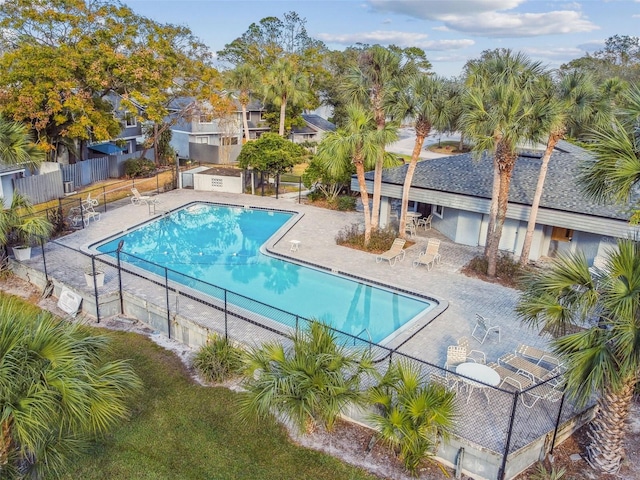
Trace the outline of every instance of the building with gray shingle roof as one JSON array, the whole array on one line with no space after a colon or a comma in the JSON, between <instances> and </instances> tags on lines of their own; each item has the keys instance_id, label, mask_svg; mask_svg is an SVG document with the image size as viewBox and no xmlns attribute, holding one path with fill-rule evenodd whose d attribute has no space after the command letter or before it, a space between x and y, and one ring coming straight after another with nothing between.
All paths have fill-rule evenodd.
<instances>
[{"instance_id":1,"label":"building with gray shingle roof","mask_svg":"<svg viewBox=\"0 0 640 480\"><path fill-rule=\"evenodd\" d=\"M590 262L617 238L624 238L638 234L638 228L629 225L630 211L619 206L598 204L583 195L577 181L580 165L590 157L588 151L567 142L559 142L552 155L538 214L531 252L531 259L556 255L560 252L582 250ZM409 197L412 207L425 215L433 214L432 226L457 243L474 246L485 244L491 198L493 175L492 157L488 156L476 161L470 153L419 162L416 168ZM525 237L528 219L540 169L542 151L522 151L518 159L512 177L506 221L504 225L500 248L518 255ZM381 210L384 227L393 207L402 196L402 188L408 165L384 170L382 178L383 203ZM367 172L367 188L373 189L373 172ZM353 178L352 189L358 190L357 180Z\"/></svg>"},{"instance_id":2,"label":"building with gray shingle roof","mask_svg":"<svg viewBox=\"0 0 640 480\"><path fill-rule=\"evenodd\" d=\"M336 126L332 123L320 116L315 114L301 114L302 117L305 122L305 126L292 128L289 138L296 143L299 143L307 141L319 142L325 134L336 130Z\"/></svg>"}]
</instances>

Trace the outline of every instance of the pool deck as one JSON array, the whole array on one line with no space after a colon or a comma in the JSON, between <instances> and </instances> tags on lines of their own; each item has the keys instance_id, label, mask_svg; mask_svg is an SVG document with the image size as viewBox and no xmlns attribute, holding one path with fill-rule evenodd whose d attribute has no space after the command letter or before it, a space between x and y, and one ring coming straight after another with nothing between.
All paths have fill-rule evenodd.
<instances>
[{"instance_id":1,"label":"pool deck","mask_svg":"<svg viewBox=\"0 0 640 480\"><path fill-rule=\"evenodd\" d=\"M363 222L362 214L355 212L339 212L297 203L297 193L294 198L286 197L277 198L246 195L179 190L159 195L160 204L155 206L155 213L145 205L134 206L128 203L116 208L110 204L99 221L91 223L87 228L62 238L59 242L78 248L86 249L93 243L192 202L201 201L287 210L302 213L299 219L287 232L268 241L267 248L276 254L352 274L367 279L438 299L445 308L433 321L400 347L399 351L437 365L444 365L447 346L456 344L458 338L465 336L470 337L475 324L475 312L480 313L501 327L501 342L490 336L483 345L471 338L471 348L485 351L487 362L496 361L501 355L513 351L520 342L546 349L548 339L522 325L513 311L520 293L516 290L465 276L459 271L469 260L481 252L481 248L456 245L434 229L429 230L419 229L417 237L411 240L417 242L407 249L405 259L392 266L387 262L376 263L375 255L336 245L335 236L344 227ZM439 238L442 242L440 246L442 261L429 271L424 267L413 268L412 263L420 250L424 249L429 237ZM291 239L300 241L297 251L291 251Z\"/></svg>"}]
</instances>

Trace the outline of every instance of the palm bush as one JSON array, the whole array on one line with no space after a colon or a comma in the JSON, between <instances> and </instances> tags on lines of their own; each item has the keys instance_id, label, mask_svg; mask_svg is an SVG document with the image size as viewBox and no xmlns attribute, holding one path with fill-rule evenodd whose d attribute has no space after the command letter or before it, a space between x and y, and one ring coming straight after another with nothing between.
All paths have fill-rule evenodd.
<instances>
[{"instance_id":1,"label":"palm bush","mask_svg":"<svg viewBox=\"0 0 640 480\"><path fill-rule=\"evenodd\" d=\"M557 258L549 269L531 275L527 280L527 287L517 307L518 316L526 323L537 328L542 327L557 337L552 344L554 352L562 358L567 369L564 375L567 395L583 407L597 394L598 407L589 432L590 441L587 450L589 462L608 473L617 472L624 457L624 441L627 430L627 423L640 368L640 246L640 240L619 240L616 247L611 246L605 256L606 260L604 268L590 269L582 252L567 254Z\"/></svg>"},{"instance_id":2,"label":"palm bush","mask_svg":"<svg viewBox=\"0 0 640 480\"><path fill-rule=\"evenodd\" d=\"M245 384L247 391L242 400L241 409L246 418L255 415L265 417L273 412L286 416L303 432L310 433L320 424L330 431L347 404L364 405L366 397L360 387L363 376L376 374L369 351L350 348L340 343L334 330L322 323L315 321L306 329L300 329L290 336L286 344L271 343L255 348L248 354Z\"/></svg>"},{"instance_id":3,"label":"palm bush","mask_svg":"<svg viewBox=\"0 0 640 480\"><path fill-rule=\"evenodd\" d=\"M378 435L380 439L394 450L411 474L415 475L421 462L434 456L440 437L446 438L453 425L455 418L455 394L439 384L427 383L416 362L400 361L391 365L378 385L371 389L369 393L370 400L380 413L372 413L369 418L379 431Z\"/></svg>"},{"instance_id":4,"label":"palm bush","mask_svg":"<svg viewBox=\"0 0 640 480\"><path fill-rule=\"evenodd\" d=\"M203 378L209 382L222 382L226 380L240 375L243 368L243 363L242 359L243 351L239 348L234 346L227 338L217 335L213 335L202 348L201 346L194 359L193 365Z\"/></svg>"},{"instance_id":5,"label":"palm bush","mask_svg":"<svg viewBox=\"0 0 640 480\"><path fill-rule=\"evenodd\" d=\"M0 477L5 478L39 478L59 475L75 455L87 449L94 438L109 431L114 425L129 415L128 403L132 394L140 388L141 382L127 363L123 361L107 362L103 360L108 348L108 337L91 333L87 327L62 321L14 297L0 295Z\"/></svg>"}]
</instances>

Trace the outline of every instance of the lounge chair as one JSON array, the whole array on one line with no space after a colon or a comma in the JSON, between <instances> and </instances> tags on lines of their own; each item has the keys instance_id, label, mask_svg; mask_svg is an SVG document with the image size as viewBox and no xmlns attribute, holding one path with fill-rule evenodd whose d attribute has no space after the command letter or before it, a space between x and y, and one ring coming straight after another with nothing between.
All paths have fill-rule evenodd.
<instances>
[{"instance_id":1,"label":"lounge chair","mask_svg":"<svg viewBox=\"0 0 640 480\"><path fill-rule=\"evenodd\" d=\"M133 187L131 190L132 194L131 201L133 205L139 205L158 204L159 200L150 196L145 195L141 195L137 188Z\"/></svg>"},{"instance_id":2,"label":"lounge chair","mask_svg":"<svg viewBox=\"0 0 640 480\"><path fill-rule=\"evenodd\" d=\"M499 365L505 366L505 365L511 368L517 372L530 378L534 381L542 380L550 378L551 371L524 358L513 353L508 353L499 358L498 361Z\"/></svg>"},{"instance_id":3,"label":"lounge chair","mask_svg":"<svg viewBox=\"0 0 640 480\"><path fill-rule=\"evenodd\" d=\"M496 325L492 325L490 321L481 315L476 313L476 325L472 333L472 337L479 341L479 343L483 344L489 334L493 332L498 334L498 344L501 340L501 336L500 327Z\"/></svg>"},{"instance_id":4,"label":"lounge chair","mask_svg":"<svg viewBox=\"0 0 640 480\"><path fill-rule=\"evenodd\" d=\"M428 271L433 267L436 262L440 263L441 256L439 253L440 240L433 238L429 238L427 245L426 250L420 253L417 258L413 263L413 268L423 265L427 266Z\"/></svg>"},{"instance_id":5,"label":"lounge chair","mask_svg":"<svg viewBox=\"0 0 640 480\"><path fill-rule=\"evenodd\" d=\"M533 361L539 365L542 363L544 363L555 366L560 366L561 362L558 357L551 353L525 344L519 344L515 351L515 353Z\"/></svg>"},{"instance_id":6,"label":"lounge chair","mask_svg":"<svg viewBox=\"0 0 640 480\"><path fill-rule=\"evenodd\" d=\"M509 386L521 391L527 388L533 384L532 379L528 376L523 375L492 361L488 366L495 370L499 374L501 379L500 388L503 388Z\"/></svg>"},{"instance_id":7,"label":"lounge chair","mask_svg":"<svg viewBox=\"0 0 640 480\"><path fill-rule=\"evenodd\" d=\"M376 264L386 259L392 267L394 265L398 259L403 260L405 256L404 246L407 240L399 238L396 238L393 243L390 249L376 256Z\"/></svg>"}]
</instances>

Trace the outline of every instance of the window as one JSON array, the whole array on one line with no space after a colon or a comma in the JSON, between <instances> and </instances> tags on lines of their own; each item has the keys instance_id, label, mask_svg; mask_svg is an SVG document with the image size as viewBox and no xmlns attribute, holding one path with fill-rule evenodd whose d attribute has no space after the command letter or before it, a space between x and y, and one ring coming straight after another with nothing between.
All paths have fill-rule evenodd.
<instances>
[{"instance_id":1,"label":"window","mask_svg":"<svg viewBox=\"0 0 640 480\"><path fill-rule=\"evenodd\" d=\"M266 112L262 111L260 113L260 121L266 121Z\"/></svg>"},{"instance_id":2,"label":"window","mask_svg":"<svg viewBox=\"0 0 640 480\"><path fill-rule=\"evenodd\" d=\"M136 116L130 113L127 113L124 118L124 122L125 128L134 127L137 125Z\"/></svg>"},{"instance_id":3,"label":"window","mask_svg":"<svg viewBox=\"0 0 640 480\"><path fill-rule=\"evenodd\" d=\"M207 144L209 143L209 139L208 136L196 136L195 141L195 143L202 144Z\"/></svg>"},{"instance_id":4,"label":"window","mask_svg":"<svg viewBox=\"0 0 640 480\"><path fill-rule=\"evenodd\" d=\"M228 136L226 137L222 137L221 140L221 145L237 145L238 143L238 138L236 137L232 137Z\"/></svg>"},{"instance_id":5,"label":"window","mask_svg":"<svg viewBox=\"0 0 640 480\"><path fill-rule=\"evenodd\" d=\"M246 117L247 121L250 121L251 119L251 112L249 111L246 112Z\"/></svg>"},{"instance_id":6,"label":"window","mask_svg":"<svg viewBox=\"0 0 640 480\"><path fill-rule=\"evenodd\" d=\"M562 242L571 242L573 235L573 231L574 230L560 227L553 227L551 235L551 239Z\"/></svg>"},{"instance_id":7,"label":"window","mask_svg":"<svg viewBox=\"0 0 640 480\"><path fill-rule=\"evenodd\" d=\"M443 206L439 205L433 205L433 209L432 210L434 215L440 218L443 218L444 208Z\"/></svg>"},{"instance_id":8,"label":"window","mask_svg":"<svg viewBox=\"0 0 640 480\"><path fill-rule=\"evenodd\" d=\"M201 114L199 117L199 123L212 123L213 120L212 115L208 114Z\"/></svg>"}]
</instances>

